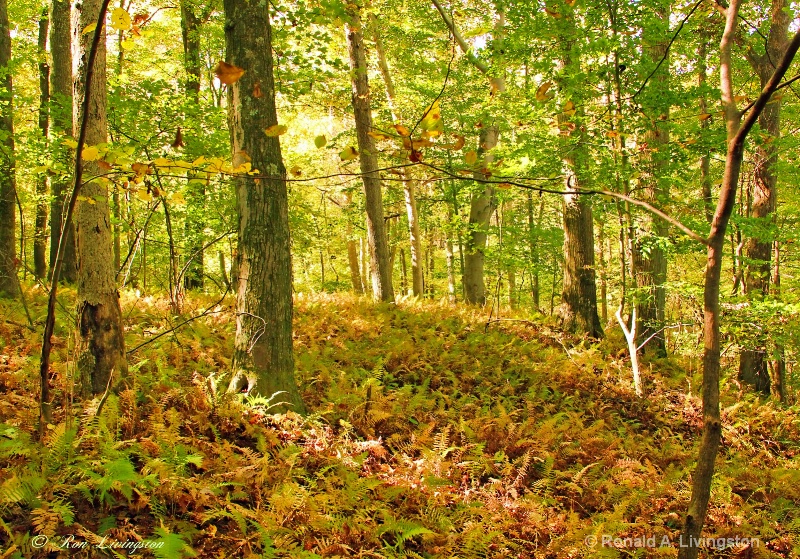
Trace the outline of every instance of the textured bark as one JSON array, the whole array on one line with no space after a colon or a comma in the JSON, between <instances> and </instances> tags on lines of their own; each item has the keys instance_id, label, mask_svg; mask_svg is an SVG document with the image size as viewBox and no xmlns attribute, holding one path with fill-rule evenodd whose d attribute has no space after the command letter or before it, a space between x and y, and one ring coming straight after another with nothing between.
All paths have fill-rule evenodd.
<instances>
[{"instance_id":1,"label":"textured bark","mask_svg":"<svg viewBox=\"0 0 800 559\"><path fill-rule=\"evenodd\" d=\"M586 187L586 180L582 173L589 160L583 133L574 123L568 122L569 117L562 113L557 119L562 131L562 162L565 179L565 194L563 198L564 252L564 272L561 303L558 313L562 327L567 331L596 338L603 337L603 331L597 311L593 218L590 197L578 194L579 190ZM572 57L570 41L562 37L561 67L564 72L576 71L575 63ZM569 14L565 23L571 27L575 19ZM560 82L559 87L565 89L564 84Z\"/></svg>"},{"instance_id":2,"label":"textured bark","mask_svg":"<svg viewBox=\"0 0 800 559\"><path fill-rule=\"evenodd\" d=\"M353 237L353 227L349 220L346 222L346 230L345 232L347 241L348 263L352 286L355 293L360 294L364 293L364 286L361 279L357 241ZM349 207L352 203L352 195L348 190L345 194L345 206Z\"/></svg>"},{"instance_id":3,"label":"textured bark","mask_svg":"<svg viewBox=\"0 0 800 559\"><path fill-rule=\"evenodd\" d=\"M46 198L48 191L48 179L46 174L42 174L37 180L37 199L35 225L34 252L34 274L39 279L45 279L47 272L47 207ZM38 34L38 51L40 58L38 66L39 73L40 101L38 119L38 125L43 141L47 141L49 126L49 113L48 106L50 98L49 76L50 71L46 56L49 23L46 10L39 19Z\"/></svg>"},{"instance_id":4,"label":"textured bark","mask_svg":"<svg viewBox=\"0 0 800 559\"><path fill-rule=\"evenodd\" d=\"M712 221L714 209L711 189L712 185L710 173L710 154L706 152L700 157L701 191L703 202L704 214L708 223ZM703 29L701 29L700 43L698 47L698 86L703 87L707 80L707 51L708 33ZM700 110L701 114L707 114L707 100L704 94L700 97ZM710 125L709 118L700 122L703 130L707 129Z\"/></svg>"},{"instance_id":5,"label":"textured bark","mask_svg":"<svg viewBox=\"0 0 800 559\"><path fill-rule=\"evenodd\" d=\"M191 259L184 276L184 288L189 289L199 289L203 287L204 271L204 261L203 238L204 222L203 218L206 195L204 183L194 182L187 186L187 202L189 206L185 226L185 233L188 249L187 257ZM195 104L199 103L201 67L200 44L200 29L201 21L190 2L183 0L180 5L182 37L184 56L184 68L186 72L185 92L189 101Z\"/></svg>"},{"instance_id":6,"label":"textured bark","mask_svg":"<svg viewBox=\"0 0 800 559\"><path fill-rule=\"evenodd\" d=\"M359 13L351 13L351 20L347 27L347 38L351 71L352 97L361 171L365 194L373 296L377 300L390 302L394 300L388 243L385 230L381 180L377 171L378 167L377 156L373 138L367 134L372 130L370 93L367 76L367 66Z\"/></svg>"},{"instance_id":7,"label":"textured bark","mask_svg":"<svg viewBox=\"0 0 800 559\"><path fill-rule=\"evenodd\" d=\"M668 52L669 6L654 6L655 25L646 27L644 32L645 54L653 66L665 59L661 67L653 76L641 100L646 117L651 122L640 140L642 177L639 183L643 200L660 208L665 208L669 197L669 183L668 168L670 160L669 131L669 63ZM664 285L667 277L667 257L659 242L668 235L668 227L665 221L646 211L640 218L640 229L633 244L632 261L639 298L635 303L637 307L636 343L637 347L648 340L642 351L662 356L666 354L665 338L663 334L666 297Z\"/></svg>"},{"instance_id":8,"label":"textured bark","mask_svg":"<svg viewBox=\"0 0 800 559\"><path fill-rule=\"evenodd\" d=\"M118 379L128 376L124 342L124 333L116 281L116 272L113 268L113 240L110 222L109 194L106 182L88 179L102 172L95 162L84 162L83 170L85 182L81 190L82 200L77 203L75 214L75 232L77 260L78 321L79 337L78 346L79 360L78 364L84 396L101 394ZM103 30L93 68L85 137L86 147L107 142L106 87L106 59L105 34ZM93 34L83 34L81 30L97 21L101 6L100 0L85 0L74 7L73 35L77 60L74 100L83 100L88 66L88 55ZM78 138L83 105L76 101L73 111L75 126L74 135Z\"/></svg>"},{"instance_id":9,"label":"textured bark","mask_svg":"<svg viewBox=\"0 0 800 559\"><path fill-rule=\"evenodd\" d=\"M18 292L17 264L15 234L16 228L16 188L14 154L13 99L12 76L7 69L11 59L11 40L6 0L0 0L0 67L3 73L0 79L0 87L3 91L0 100L0 130L5 138L0 145L0 295L15 296Z\"/></svg>"},{"instance_id":10,"label":"textured bark","mask_svg":"<svg viewBox=\"0 0 800 559\"><path fill-rule=\"evenodd\" d=\"M465 300L468 304L481 305L486 304L486 292L484 278L484 267L486 243L491 216L494 212L497 206L494 194L494 189L489 183L478 187L478 191L473 193L470 204L469 227L465 243L465 263L464 270ZM478 152L479 169L473 172L473 179L477 181L486 180L486 170L493 160L493 154L488 152L498 144L499 129L495 124L481 129Z\"/></svg>"},{"instance_id":11,"label":"textured bark","mask_svg":"<svg viewBox=\"0 0 800 559\"><path fill-rule=\"evenodd\" d=\"M735 104L731 74L731 45L736 28L739 4L739 0L731 0L727 9L726 26L720 46L720 67L722 100L725 112L728 141L725 170L720 191L720 196L712 222L709 236L704 288L704 344L703 367L703 433L696 468L692 478L692 493L681 534L681 541L686 546L679 548L678 559L696 559L699 554L698 542L706 516L722 429L719 405L720 357L719 293L725 234L735 203L736 188L738 184L746 137L788 69L800 45L800 33L796 34L771 77L740 127L740 114Z\"/></svg>"},{"instance_id":12,"label":"textured bark","mask_svg":"<svg viewBox=\"0 0 800 559\"><path fill-rule=\"evenodd\" d=\"M286 174L278 138L265 136L264 129L277 123L273 69L271 24L267 4L258 0L224 0L227 62L245 70L244 76L228 88L228 118L234 162L245 153L262 176L239 175L235 179L239 223L237 260L238 270L236 333L230 391L239 392L246 388L250 393L269 398L277 392L286 392L275 397L274 402L287 402L292 410L303 413L304 406L295 383L292 338L292 279ZM260 97L253 94L257 83L261 91ZM280 405L277 410L287 409Z\"/></svg>"},{"instance_id":13,"label":"textured bark","mask_svg":"<svg viewBox=\"0 0 800 559\"><path fill-rule=\"evenodd\" d=\"M760 130L769 137L756 147L755 170L751 217L761 221L765 229L775 221L777 200L777 171L778 155L774 141L780 136L780 122L781 100L777 99L765 107L758 119ZM744 251L747 263L744 272L744 294L751 299L762 298L770 293L772 240L766 235L745 240ZM771 8L772 19L765 54L761 56L748 56L751 65L760 78L761 88L765 86L774 71L774 65L780 60L788 45L787 35L790 17L786 10L786 0L773 0ZM740 357L738 380L767 396L771 391L766 347L743 348Z\"/></svg>"},{"instance_id":14,"label":"textured bark","mask_svg":"<svg viewBox=\"0 0 800 559\"><path fill-rule=\"evenodd\" d=\"M70 136L73 131L73 116L72 43L70 26L71 18L70 0L52 0L50 6L50 49L52 61L50 69L51 119L51 132L55 135L65 133ZM60 237L62 233L64 208L71 183L68 177L56 177L51 179L52 199L50 217L50 247L49 264L51 274L54 266ZM65 232L67 236L61 267L60 280L70 283L76 283L77 277L76 249L74 234L74 221L68 225Z\"/></svg>"}]
</instances>

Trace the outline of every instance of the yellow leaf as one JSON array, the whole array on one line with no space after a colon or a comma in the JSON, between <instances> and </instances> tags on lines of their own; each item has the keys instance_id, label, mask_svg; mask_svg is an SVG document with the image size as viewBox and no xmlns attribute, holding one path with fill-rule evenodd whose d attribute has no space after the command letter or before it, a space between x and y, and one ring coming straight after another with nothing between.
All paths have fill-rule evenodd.
<instances>
[{"instance_id":1,"label":"yellow leaf","mask_svg":"<svg viewBox=\"0 0 800 559\"><path fill-rule=\"evenodd\" d=\"M205 156L201 156L192 162L192 166L197 167L198 167L206 162Z\"/></svg>"},{"instance_id":2,"label":"yellow leaf","mask_svg":"<svg viewBox=\"0 0 800 559\"><path fill-rule=\"evenodd\" d=\"M96 161L99 157L99 149L95 146L90 146L85 148L84 148L81 155L83 160L88 161Z\"/></svg>"},{"instance_id":3,"label":"yellow leaf","mask_svg":"<svg viewBox=\"0 0 800 559\"><path fill-rule=\"evenodd\" d=\"M136 194L139 199L143 201L148 202L153 200L153 196L146 190L138 190Z\"/></svg>"},{"instance_id":4,"label":"yellow leaf","mask_svg":"<svg viewBox=\"0 0 800 559\"><path fill-rule=\"evenodd\" d=\"M704 121L710 118L711 118L712 114L710 113L703 113L698 116L698 118L700 121Z\"/></svg>"},{"instance_id":5,"label":"yellow leaf","mask_svg":"<svg viewBox=\"0 0 800 559\"><path fill-rule=\"evenodd\" d=\"M84 28L82 32L83 35L91 33L97 28L97 23L93 23L91 24L90 24L85 27Z\"/></svg>"},{"instance_id":6,"label":"yellow leaf","mask_svg":"<svg viewBox=\"0 0 800 559\"><path fill-rule=\"evenodd\" d=\"M62 143L66 146L72 149L76 149L78 145L77 141L72 138L66 138L62 140Z\"/></svg>"},{"instance_id":7,"label":"yellow leaf","mask_svg":"<svg viewBox=\"0 0 800 559\"><path fill-rule=\"evenodd\" d=\"M576 114L576 110L573 102L568 100L566 104L565 104L563 113L567 116L572 116Z\"/></svg>"},{"instance_id":8,"label":"yellow leaf","mask_svg":"<svg viewBox=\"0 0 800 559\"><path fill-rule=\"evenodd\" d=\"M465 160L466 164L471 166L476 164L478 158L477 153L473 150L474 151L470 151L465 154Z\"/></svg>"},{"instance_id":9,"label":"yellow leaf","mask_svg":"<svg viewBox=\"0 0 800 559\"><path fill-rule=\"evenodd\" d=\"M131 165L131 169L138 175L141 176L150 173L150 168L149 164L136 162Z\"/></svg>"},{"instance_id":10,"label":"yellow leaf","mask_svg":"<svg viewBox=\"0 0 800 559\"><path fill-rule=\"evenodd\" d=\"M158 158L153 161L154 165L158 167L170 167L173 165L173 161L169 159L163 158Z\"/></svg>"},{"instance_id":11,"label":"yellow leaf","mask_svg":"<svg viewBox=\"0 0 800 559\"><path fill-rule=\"evenodd\" d=\"M298 165L294 165L289 171L290 174L295 177L299 177L302 176L302 170Z\"/></svg>"},{"instance_id":12,"label":"yellow leaf","mask_svg":"<svg viewBox=\"0 0 800 559\"><path fill-rule=\"evenodd\" d=\"M288 131L288 126L279 124L275 124L265 129L265 134L269 137L276 137L282 135Z\"/></svg>"},{"instance_id":13,"label":"yellow leaf","mask_svg":"<svg viewBox=\"0 0 800 559\"><path fill-rule=\"evenodd\" d=\"M130 29L131 25L131 18L129 14L125 9L118 7L112 11L111 18L111 27L117 30L124 31Z\"/></svg>"},{"instance_id":14,"label":"yellow leaf","mask_svg":"<svg viewBox=\"0 0 800 559\"><path fill-rule=\"evenodd\" d=\"M214 70L215 75L219 80L222 83L230 85L238 81L244 74L245 70L239 67L220 60Z\"/></svg>"},{"instance_id":15,"label":"yellow leaf","mask_svg":"<svg viewBox=\"0 0 800 559\"><path fill-rule=\"evenodd\" d=\"M393 140L392 136L389 135L379 131L370 131L369 130L368 135L378 140Z\"/></svg>"},{"instance_id":16,"label":"yellow leaf","mask_svg":"<svg viewBox=\"0 0 800 559\"><path fill-rule=\"evenodd\" d=\"M496 183L495 187L501 189L509 189L513 186L509 183L505 182L497 184Z\"/></svg>"},{"instance_id":17,"label":"yellow leaf","mask_svg":"<svg viewBox=\"0 0 800 559\"><path fill-rule=\"evenodd\" d=\"M186 200L182 194L178 192L174 192L170 197L170 201L174 204L176 204L181 205L186 204Z\"/></svg>"},{"instance_id":18,"label":"yellow leaf","mask_svg":"<svg viewBox=\"0 0 800 559\"><path fill-rule=\"evenodd\" d=\"M411 132L408 128L400 124L398 124L392 125L401 136L406 137L410 136Z\"/></svg>"},{"instance_id":19,"label":"yellow leaf","mask_svg":"<svg viewBox=\"0 0 800 559\"><path fill-rule=\"evenodd\" d=\"M124 50L131 50L135 45L135 41L128 39L124 40L120 42L120 47Z\"/></svg>"},{"instance_id":20,"label":"yellow leaf","mask_svg":"<svg viewBox=\"0 0 800 559\"><path fill-rule=\"evenodd\" d=\"M611 130L610 130L606 132L606 136L610 138L615 138L619 136L619 133L615 131Z\"/></svg>"},{"instance_id":21,"label":"yellow leaf","mask_svg":"<svg viewBox=\"0 0 800 559\"><path fill-rule=\"evenodd\" d=\"M315 137L314 142L315 146L319 149L323 148L327 143L327 139L326 139L325 135L319 135Z\"/></svg>"},{"instance_id":22,"label":"yellow leaf","mask_svg":"<svg viewBox=\"0 0 800 559\"><path fill-rule=\"evenodd\" d=\"M547 95L548 91L553 84L550 80L540 85L536 92L536 100L540 102L544 102L550 99L552 97Z\"/></svg>"},{"instance_id":23,"label":"yellow leaf","mask_svg":"<svg viewBox=\"0 0 800 559\"><path fill-rule=\"evenodd\" d=\"M354 159L358 157L358 152L354 146L349 146L342 150L339 154L341 161L349 161Z\"/></svg>"},{"instance_id":24,"label":"yellow leaf","mask_svg":"<svg viewBox=\"0 0 800 559\"><path fill-rule=\"evenodd\" d=\"M420 123L421 128L428 131L441 133L443 130L443 123L440 110L439 100L437 99L428 109L425 114ZM406 136L409 134L400 134Z\"/></svg>"}]
</instances>

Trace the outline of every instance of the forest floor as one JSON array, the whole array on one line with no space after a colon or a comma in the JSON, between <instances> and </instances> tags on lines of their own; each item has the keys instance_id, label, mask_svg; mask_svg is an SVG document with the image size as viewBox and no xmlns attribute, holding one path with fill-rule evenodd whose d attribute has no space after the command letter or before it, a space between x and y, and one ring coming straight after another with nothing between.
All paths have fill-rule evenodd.
<instances>
[{"instance_id":1,"label":"forest floor","mask_svg":"<svg viewBox=\"0 0 800 559\"><path fill-rule=\"evenodd\" d=\"M129 355L133 388L109 397L98 414L98 401L67 405L75 366L69 310L72 293L64 291L54 354L55 416L42 444L35 441L41 325L30 331L19 303L0 300L0 557L127 557L137 541L136 556L225 558L278 557L427 557L458 558L675 557L700 431L699 374L688 357L644 362L646 398L635 397L621 333L599 344L568 338L544 320L487 322L486 313L440 303L408 300L389 306L346 295L296 296L295 346L298 378L310 415L270 414L263 399L240 403L224 391L234 331L230 300L216 307L211 296L187 300L185 316L211 310L174 333L154 338L183 320L170 315L166 300L123 294L129 349L153 340ZM800 557L800 409L751 398L728 377L722 387L724 432L706 527L704 557ZM28 304L35 322L45 314L45 295L28 290Z\"/></svg>"}]
</instances>

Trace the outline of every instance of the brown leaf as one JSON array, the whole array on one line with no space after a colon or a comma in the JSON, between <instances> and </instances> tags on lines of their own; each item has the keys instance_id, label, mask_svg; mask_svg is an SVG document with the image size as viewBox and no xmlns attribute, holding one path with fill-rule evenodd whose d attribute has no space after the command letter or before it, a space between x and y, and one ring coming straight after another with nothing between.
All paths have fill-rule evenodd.
<instances>
[{"instance_id":1,"label":"brown leaf","mask_svg":"<svg viewBox=\"0 0 800 559\"><path fill-rule=\"evenodd\" d=\"M219 80L222 83L230 85L238 81L244 74L245 70L239 67L220 60L214 70L215 75Z\"/></svg>"},{"instance_id":2,"label":"brown leaf","mask_svg":"<svg viewBox=\"0 0 800 559\"><path fill-rule=\"evenodd\" d=\"M172 142L171 147L176 149L185 146L182 135L181 127L177 127L176 134L174 141Z\"/></svg>"}]
</instances>

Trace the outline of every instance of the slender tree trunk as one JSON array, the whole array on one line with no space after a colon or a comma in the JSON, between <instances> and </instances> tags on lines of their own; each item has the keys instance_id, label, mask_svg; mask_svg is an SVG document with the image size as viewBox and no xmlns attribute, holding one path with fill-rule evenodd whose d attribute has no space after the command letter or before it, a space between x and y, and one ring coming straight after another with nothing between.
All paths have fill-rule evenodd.
<instances>
[{"instance_id":1,"label":"slender tree trunk","mask_svg":"<svg viewBox=\"0 0 800 559\"><path fill-rule=\"evenodd\" d=\"M713 218L714 208L711 188L712 184L710 173L710 155L706 149L700 159L701 191L706 221L710 224ZM701 29L700 42L698 49L698 86L702 88L705 86L707 79L707 58L708 34L705 29ZM701 114L708 114L706 94L702 94L700 100L700 110ZM701 129L706 130L710 125L709 119L705 118L701 123Z\"/></svg>"},{"instance_id":2,"label":"slender tree trunk","mask_svg":"<svg viewBox=\"0 0 800 559\"><path fill-rule=\"evenodd\" d=\"M780 135L780 122L781 100L777 99L765 107L759 118L759 128L770 137L757 145L751 217L761 221L765 230L774 222L777 202L777 175L778 153L774 142ZM746 239L744 249L746 260L744 294L754 301L770 294L771 258L773 240L766 234ZM771 8L772 18L766 53L761 57L748 56L751 65L759 76L762 88L767 84L774 71L774 65L780 60L788 45L788 29L790 17L786 10L786 0L773 0ZM770 376L767 361L767 347L761 347L742 349L738 377L741 382L766 395L770 394Z\"/></svg>"},{"instance_id":3,"label":"slender tree trunk","mask_svg":"<svg viewBox=\"0 0 800 559\"><path fill-rule=\"evenodd\" d=\"M359 266L359 260L357 243L353 235L353 227L348 218L345 231L347 242L348 260L351 282L355 293L360 294L364 293L364 287L362 283ZM352 196L349 191L345 193L345 205L349 207L352 203Z\"/></svg>"},{"instance_id":4,"label":"slender tree trunk","mask_svg":"<svg viewBox=\"0 0 800 559\"><path fill-rule=\"evenodd\" d=\"M278 138L265 135L264 129L277 123L273 69L271 24L269 18L269 4L258 0L224 0L227 62L245 70L241 79L228 87L228 117L232 154L247 154L254 169L258 169L264 176L239 175L234 179L237 196L239 227L236 334L233 361L234 374L229 387L234 393L246 389L250 392L267 398L278 392L275 402L287 402L294 411L303 412L304 406L295 383L292 338L292 278L286 174ZM260 95L253 94L260 89Z\"/></svg>"},{"instance_id":5,"label":"slender tree trunk","mask_svg":"<svg viewBox=\"0 0 800 559\"><path fill-rule=\"evenodd\" d=\"M51 131L55 134L65 133L70 136L73 132L73 100L71 18L70 0L51 0L50 9L50 49L52 61L50 76L51 112ZM69 177L55 177L51 179L52 197L50 216L50 246L49 265L51 274L54 266L59 240L62 233L64 207L71 184ZM77 280L77 268L74 232L74 222L71 222L63 233L67 236L62 262L60 280L74 284Z\"/></svg>"},{"instance_id":6,"label":"slender tree trunk","mask_svg":"<svg viewBox=\"0 0 800 559\"><path fill-rule=\"evenodd\" d=\"M423 297L423 277L422 254L417 205L415 194L414 182L405 168L400 168L398 171L402 179L408 222L411 260L412 274L412 295L419 297ZM388 106L392 115L393 122L399 124L400 120L396 110L396 93L386 57L385 51L379 31L379 27L375 14L370 14L370 24L375 42L379 68L384 82Z\"/></svg>"},{"instance_id":7,"label":"slender tree trunk","mask_svg":"<svg viewBox=\"0 0 800 559\"><path fill-rule=\"evenodd\" d=\"M681 535L681 543L686 546L679 548L678 559L697 559L699 552L698 542L706 516L722 429L719 405L720 358L719 298L721 271L726 229L735 204L736 187L738 183L746 138L785 74L800 47L800 31L795 35L777 67L740 127L740 114L734 99L732 79L731 46L737 23L739 0L731 0L727 9L726 26L720 46L720 67L722 100L726 121L728 144L725 169L718 202L708 240L708 254L704 288L704 343L702 392L704 425L697 465L692 478L692 494Z\"/></svg>"},{"instance_id":8,"label":"slender tree trunk","mask_svg":"<svg viewBox=\"0 0 800 559\"><path fill-rule=\"evenodd\" d=\"M376 300L390 302L394 300L388 244L385 230L381 180L378 171L377 154L372 137L368 135L372 128L370 94L367 76L367 67L362 34L360 16L357 11L351 14L351 20L347 27L347 40L349 49L352 85L352 103L354 111L361 169L365 193L373 295Z\"/></svg>"},{"instance_id":9,"label":"slender tree trunk","mask_svg":"<svg viewBox=\"0 0 800 559\"><path fill-rule=\"evenodd\" d=\"M16 190L14 150L13 100L12 75L7 69L11 60L11 38L6 0L0 0L0 66L3 72L0 82L3 90L0 94L0 131L3 137L0 147L0 295L16 296L19 290L17 272L16 241L15 237L16 225Z\"/></svg>"},{"instance_id":10,"label":"slender tree trunk","mask_svg":"<svg viewBox=\"0 0 800 559\"><path fill-rule=\"evenodd\" d=\"M108 198L109 193L106 181L88 179L102 172L96 162L85 162L82 167L86 181L80 193L85 198L76 205L75 228L78 262L78 301L79 353L78 368L83 383L82 390L84 396L103 394L115 379L127 377L127 369L122 318L116 282L116 272L113 268L113 251ZM87 66L92 34L83 34L82 29L97 22L101 7L101 0L85 0L75 6L74 44L78 57L76 87L73 98L79 101L74 104L74 136L78 137L82 111L81 102L86 86ZM86 147L107 142L106 91L106 60L105 31L103 31L92 71L91 87L85 137Z\"/></svg>"},{"instance_id":11,"label":"slender tree trunk","mask_svg":"<svg viewBox=\"0 0 800 559\"><path fill-rule=\"evenodd\" d=\"M453 220L453 208L447 203L448 227L445 231L446 233L445 247L446 253L446 262L448 281L448 297L450 303L456 303L456 297L455 263L454 248L449 227Z\"/></svg>"},{"instance_id":12,"label":"slender tree trunk","mask_svg":"<svg viewBox=\"0 0 800 559\"><path fill-rule=\"evenodd\" d=\"M599 256L600 301L601 313L601 319L604 324L608 325L608 307L607 270L605 252L606 240L605 233L605 229L602 221L600 221L598 234Z\"/></svg>"},{"instance_id":13,"label":"slender tree trunk","mask_svg":"<svg viewBox=\"0 0 800 559\"><path fill-rule=\"evenodd\" d=\"M201 181L191 181L187 186L187 215L185 223L185 236L187 240L188 249L187 254L192 260L185 273L184 283L185 289L202 289L204 278L204 259L203 240L205 205L206 198L205 183ZM188 101L196 106L199 104L201 71L200 38L200 20L195 13L195 7L187 0L182 0L180 4L181 12L181 25L184 56L184 66L186 73L185 91Z\"/></svg>"},{"instance_id":14,"label":"slender tree trunk","mask_svg":"<svg viewBox=\"0 0 800 559\"><path fill-rule=\"evenodd\" d=\"M642 139L642 177L640 184L644 200L661 208L665 208L669 197L669 183L668 168L670 160L669 149L669 64L666 31L669 27L669 6L662 5L654 8L655 25L646 27L644 33L645 51L650 63L654 65L663 62L660 70L655 73L641 101L650 123ZM640 231L633 244L633 265L637 287L643 295L637 302L637 346L649 339L643 350L662 356L666 354L665 338L662 333L665 319L667 259L661 243L668 233L667 223L647 212L641 218Z\"/></svg>"},{"instance_id":15,"label":"slender tree trunk","mask_svg":"<svg viewBox=\"0 0 800 559\"><path fill-rule=\"evenodd\" d=\"M42 136L43 145L47 144L49 125L49 114L50 88L49 79L50 69L47 60L47 43L49 22L46 8L39 20L38 39L38 51L40 59L38 66L39 72L40 100L38 119L38 126ZM46 200L48 192L48 175L43 173L37 181L37 196L34 246L34 272L36 277L41 280L47 276L47 224L48 210Z\"/></svg>"}]
</instances>

